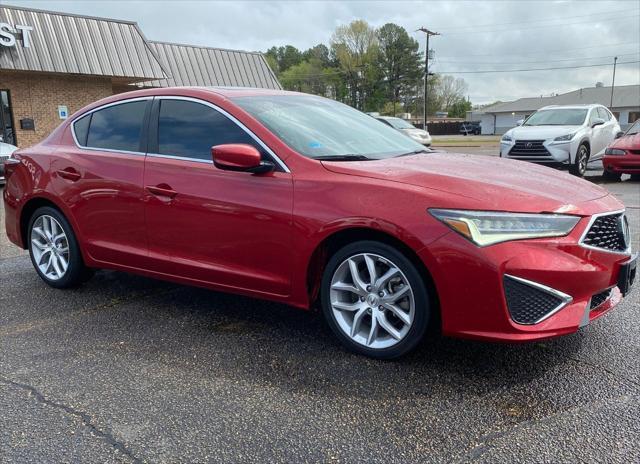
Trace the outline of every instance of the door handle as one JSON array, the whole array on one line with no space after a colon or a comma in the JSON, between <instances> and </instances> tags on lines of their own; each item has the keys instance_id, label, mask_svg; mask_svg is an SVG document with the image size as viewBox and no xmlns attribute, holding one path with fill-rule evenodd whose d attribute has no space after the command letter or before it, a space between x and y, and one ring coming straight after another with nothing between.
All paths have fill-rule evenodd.
<instances>
[{"instance_id":1,"label":"door handle","mask_svg":"<svg viewBox=\"0 0 640 464\"><path fill-rule=\"evenodd\" d=\"M73 168L64 168L66 169L56 171L59 176L65 179L69 180L73 182L77 181L81 178L81 174L78 172Z\"/></svg>"},{"instance_id":2,"label":"door handle","mask_svg":"<svg viewBox=\"0 0 640 464\"><path fill-rule=\"evenodd\" d=\"M166 184L161 184L157 186L146 186L145 189L152 194L158 196L173 198L179 193L171 189L171 187Z\"/></svg>"}]
</instances>

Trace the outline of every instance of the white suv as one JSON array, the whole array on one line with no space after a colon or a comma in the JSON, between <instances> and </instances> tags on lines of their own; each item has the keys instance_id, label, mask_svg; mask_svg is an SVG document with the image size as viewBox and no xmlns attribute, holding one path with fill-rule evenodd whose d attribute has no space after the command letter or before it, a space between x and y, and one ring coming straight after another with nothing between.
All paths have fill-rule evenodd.
<instances>
[{"instance_id":1,"label":"white suv","mask_svg":"<svg viewBox=\"0 0 640 464\"><path fill-rule=\"evenodd\" d=\"M580 176L584 176L588 163L602 158L606 147L615 139L620 130L618 122L609 110L602 105L592 104L593 105L549 106L541 108L526 119L523 124L510 130L503 135L500 145L500 157L524 160L539 163L546 163L568 165L571 173Z\"/></svg>"}]
</instances>

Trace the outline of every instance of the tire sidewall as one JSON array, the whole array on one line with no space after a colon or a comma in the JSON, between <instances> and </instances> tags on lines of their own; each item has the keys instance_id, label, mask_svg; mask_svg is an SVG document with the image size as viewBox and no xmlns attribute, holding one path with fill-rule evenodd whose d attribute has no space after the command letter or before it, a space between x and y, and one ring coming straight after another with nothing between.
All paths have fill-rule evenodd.
<instances>
[{"instance_id":1,"label":"tire sidewall","mask_svg":"<svg viewBox=\"0 0 640 464\"><path fill-rule=\"evenodd\" d=\"M582 142L577 149L573 166L572 173L577 176L582 177L586 174L588 164L590 155L588 146ZM586 161L585 170L583 173L580 169L580 160L581 154L582 149L586 151Z\"/></svg>"},{"instance_id":2,"label":"tire sidewall","mask_svg":"<svg viewBox=\"0 0 640 464\"><path fill-rule=\"evenodd\" d=\"M378 359L393 359L401 356L412 350L422 339L426 331L430 315L429 297L424 282L412 262L404 255L392 247L383 243L374 241L359 241L345 246L332 255L323 272L321 286L321 304L324 317L326 322L342 344L354 352ZM388 259L398 266L408 280L413 291L415 306L414 321L407 335L398 343L391 347L383 349L375 349L369 348L355 342L347 335L340 328L334 316L330 301L330 288L333 275L339 265L347 258L360 253L371 253L379 255Z\"/></svg>"},{"instance_id":3,"label":"tire sidewall","mask_svg":"<svg viewBox=\"0 0 640 464\"><path fill-rule=\"evenodd\" d=\"M86 269L83 262L79 246L74 232L71 226L67 220L57 209L48 206L38 208L30 218L27 231L27 241L30 258L35 270L45 283L56 288L65 288L77 285L83 281ZM37 219L43 215L47 215L56 219L66 234L69 248L69 264L66 272L63 277L57 280L52 280L47 277L40 270L35 260L31 245L31 233L33 226Z\"/></svg>"}]
</instances>

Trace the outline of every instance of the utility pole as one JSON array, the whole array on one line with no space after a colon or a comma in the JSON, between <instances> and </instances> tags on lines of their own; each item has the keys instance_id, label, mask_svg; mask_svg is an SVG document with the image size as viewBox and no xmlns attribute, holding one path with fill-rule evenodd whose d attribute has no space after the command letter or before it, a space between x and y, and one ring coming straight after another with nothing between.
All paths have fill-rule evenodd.
<instances>
[{"instance_id":1,"label":"utility pole","mask_svg":"<svg viewBox=\"0 0 640 464\"><path fill-rule=\"evenodd\" d=\"M614 56L613 73L612 86L611 90L610 105L609 109L611 109L613 105L613 99L615 82L616 64L618 57L617 59L617 55L615 58Z\"/></svg>"},{"instance_id":2,"label":"utility pole","mask_svg":"<svg viewBox=\"0 0 640 464\"><path fill-rule=\"evenodd\" d=\"M424 89L424 101L423 108L424 106L423 123L423 129L427 131L427 121L428 87L429 65L429 40L430 36L434 36L441 35L437 32L431 31L425 28L426 27L422 27L417 30L418 31L425 33L426 37L425 62Z\"/></svg>"}]
</instances>

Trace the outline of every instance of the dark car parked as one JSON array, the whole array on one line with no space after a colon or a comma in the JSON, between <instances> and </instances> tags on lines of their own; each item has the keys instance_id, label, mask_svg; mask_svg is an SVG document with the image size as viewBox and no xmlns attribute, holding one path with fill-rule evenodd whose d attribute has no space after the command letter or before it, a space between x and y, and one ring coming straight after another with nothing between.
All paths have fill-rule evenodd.
<instances>
[{"instance_id":1,"label":"dark car parked","mask_svg":"<svg viewBox=\"0 0 640 464\"><path fill-rule=\"evenodd\" d=\"M469 122L464 122L461 127L459 132L465 136L469 134L478 135L482 134L481 133L481 126L479 121L473 121Z\"/></svg>"}]
</instances>

